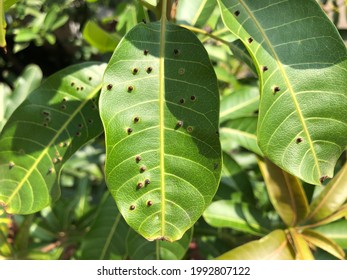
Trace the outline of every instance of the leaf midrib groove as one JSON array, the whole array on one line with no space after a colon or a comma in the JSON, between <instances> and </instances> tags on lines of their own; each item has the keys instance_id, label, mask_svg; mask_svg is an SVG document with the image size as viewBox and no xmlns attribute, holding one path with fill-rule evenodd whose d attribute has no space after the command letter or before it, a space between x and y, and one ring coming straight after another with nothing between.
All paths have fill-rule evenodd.
<instances>
[{"instance_id":1,"label":"leaf midrib groove","mask_svg":"<svg viewBox=\"0 0 347 280\"><path fill-rule=\"evenodd\" d=\"M303 130L307 137L307 140L310 146L310 149L312 152L315 163L317 167L318 177L319 179L321 176L321 170L319 169L319 165L317 155L314 149L312 140L310 135L303 115L299 104L296 98L295 93L287 76L286 72L281 63L279 58L270 41L260 24L254 16L252 12L248 7L243 0L240 0L240 3L244 8L247 12L249 16L253 21L264 39L265 42L268 46L270 50L283 77L285 82L294 104L296 111L298 115L303 128ZM301 175L301 170L299 170L299 171Z\"/></svg>"},{"instance_id":2,"label":"leaf midrib groove","mask_svg":"<svg viewBox=\"0 0 347 280\"><path fill-rule=\"evenodd\" d=\"M8 199L6 203L8 205L19 191L31 175L34 170L35 170L39 163L46 154L48 154L49 149L54 143L65 129L66 129L70 122L74 119L76 115L80 113L81 109L85 106L87 102L89 102L92 97L96 95L96 94L101 88L101 84L100 84L96 86L96 87L86 98L69 117L57 132L56 134L46 146L46 147L37 158L27 173L19 183L18 185L11 195Z\"/></svg>"}]
</instances>

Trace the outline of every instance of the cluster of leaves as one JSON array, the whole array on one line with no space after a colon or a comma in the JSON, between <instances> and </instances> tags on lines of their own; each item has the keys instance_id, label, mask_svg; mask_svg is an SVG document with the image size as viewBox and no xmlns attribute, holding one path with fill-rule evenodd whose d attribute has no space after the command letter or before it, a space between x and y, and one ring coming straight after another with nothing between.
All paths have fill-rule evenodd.
<instances>
[{"instance_id":1,"label":"cluster of leaves","mask_svg":"<svg viewBox=\"0 0 347 280\"><path fill-rule=\"evenodd\" d=\"M14 83L14 90L3 84L4 94L0 117L1 144L0 161L0 201L5 202L0 214L0 255L4 258L32 259L163 259L201 258L238 259L294 259L333 258L344 259L347 248L347 167L344 154L337 160L346 145L345 93L346 49L334 28L314 1L285 3L279 0L268 6L224 0L191 1L181 0L171 9L171 16L177 25L162 22L150 23L152 19L159 18L162 3L158 1L130 1L115 6L115 11L98 19L85 21L82 38L101 53L107 54L117 48L108 65L91 62L71 66L51 76L39 86L42 75L36 65L28 66ZM13 33L22 36L29 32L37 45L44 39L52 43L58 15L54 5L47 9L25 28ZM174 160L165 159L165 174L155 174L159 156L147 159L142 151L165 150ZM149 103L157 91L164 94L169 111L156 112ZM222 151L218 152L218 142L215 137L218 102L213 93L217 92L213 71L217 74L220 97L219 132ZM152 185L161 180L181 186L180 193L163 187L146 191L146 184ZM278 16L270 20L267 14L282 12L293 17L286 24L280 25ZM316 34L294 33L301 21L313 32L319 23L321 28ZM174 126L167 135L168 143L155 145L157 136L161 140L165 126ZM309 45L316 41L335 50L328 57L325 49L315 45L314 55ZM289 13L291 8L301 5L310 11L310 18L304 13ZM163 40L167 41L166 60L161 59L163 48L152 48L156 44L163 46ZM127 182L137 187L133 191L119 192ZM133 101L128 94L136 95L139 88L146 89L140 98ZM202 42L212 62L214 70L209 65L205 51L199 52ZM246 24L242 19L246 12L252 16L252 24ZM212 124L203 126L206 134L195 132L206 120ZM55 22L35 29L35 22ZM160 237L177 242L149 241L145 239L156 239ZM185 161L199 162L200 168L193 168ZM217 156L207 152L206 143L217 152ZM206 72L199 69L199 75L193 74L199 64L206 68ZM301 92L311 92L312 97L300 98ZM222 173L217 193L214 181ZM142 105L136 113L125 109ZM189 115L174 104L189 108ZM337 173L333 180L324 181L332 176L334 166ZM196 46L193 53L184 43ZM130 149L117 146L122 140ZM286 92L284 103L276 101ZM178 25L196 32L199 40L190 32ZM318 74L332 79L327 81L318 78ZM115 22L114 30L104 28ZM172 72L160 73L164 66ZM288 48L296 39L300 44ZM70 17L61 17L61 25ZM195 141L184 140L190 134ZM321 92L331 92L332 99ZM159 130L152 124L160 122ZM106 143L100 135L104 130ZM334 105L326 107L334 98ZM284 39L281 34L292 34ZM187 169L194 175L187 176Z\"/></svg>"}]
</instances>

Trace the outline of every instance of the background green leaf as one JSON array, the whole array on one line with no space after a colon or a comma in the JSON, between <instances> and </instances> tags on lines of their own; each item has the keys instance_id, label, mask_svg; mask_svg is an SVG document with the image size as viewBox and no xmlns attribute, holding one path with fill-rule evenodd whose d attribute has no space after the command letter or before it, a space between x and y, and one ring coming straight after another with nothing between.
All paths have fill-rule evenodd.
<instances>
[{"instance_id":1,"label":"background green leaf","mask_svg":"<svg viewBox=\"0 0 347 280\"><path fill-rule=\"evenodd\" d=\"M231 201L225 200L221 200L212 203L205 211L203 215L206 222L210 225L214 227L223 228L231 228L258 236L262 236L268 232L269 222L262 214L259 210L252 206L245 203L235 203Z\"/></svg>"},{"instance_id":2,"label":"background green leaf","mask_svg":"<svg viewBox=\"0 0 347 280\"><path fill-rule=\"evenodd\" d=\"M102 128L96 104L101 84L101 74L106 65L92 62L71 66L51 76L24 101L13 114L2 131L0 139L0 200L8 213L17 213L26 214L36 212L48 205L59 196L60 191L57 185L60 171L63 163L83 145L101 133Z\"/></svg>"},{"instance_id":3,"label":"background green leaf","mask_svg":"<svg viewBox=\"0 0 347 280\"><path fill-rule=\"evenodd\" d=\"M314 228L314 230L320 233L333 240L340 246L344 249L347 249L347 221L346 219L342 219L326 225L325 225Z\"/></svg>"},{"instance_id":4,"label":"background green leaf","mask_svg":"<svg viewBox=\"0 0 347 280\"><path fill-rule=\"evenodd\" d=\"M347 198L347 164L344 165L339 172L325 187L322 191L312 202L310 206L310 212L307 218L308 221L312 222L316 222L321 220L327 217L332 214L336 211L346 202Z\"/></svg>"},{"instance_id":5,"label":"background green leaf","mask_svg":"<svg viewBox=\"0 0 347 280\"><path fill-rule=\"evenodd\" d=\"M224 23L246 46L257 67L261 86L261 98L259 111L258 138L259 146L266 156L276 164L285 170L312 184L319 184L327 177L332 177L335 163L347 145L347 115L345 111L346 106L347 54L346 48L334 25L330 21L318 5L315 0L302 1L298 0L285 1L277 0L271 2L246 0L242 1L232 0L218 0Z\"/></svg>"},{"instance_id":6,"label":"background green leaf","mask_svg":"<svg viewBox=\"0 0 347 280\"><path fill-rule=\"evenodd\" d=\"M300 180L294 176L289 174L265 158L264 160L259 160L259 164L266 186L270 199L275 209L287 226L295 226L307 216L309 209L309 207L305 193Z\"/></svg>"},{"instance_id":7,"label":"background green leaf","mask_svg":"<svg viewBox=\"0 0 347 280\"><path fill-rule=\"evenodd\" d=\"M222 255L217 258L219 260L293 260L295 255L293 250L291 246L286 237L286 233L282 230L275 230L266 236L257 241L253 241L249 242L230 251Z\"/></svg>"},{"instance_id":8,"label":"background green leaf","mask_svg":"<svg viewBox=\"0 0 347 280\"><path fill-rule=\"evenodd\" d=\"M193 1L189 0L179 0L178 3L176 13L176 22L179 24L188 24L193 26L202 27L204 26L214 9L216 5L214 0L197 0Z\"/></svg>"}]
</instances>

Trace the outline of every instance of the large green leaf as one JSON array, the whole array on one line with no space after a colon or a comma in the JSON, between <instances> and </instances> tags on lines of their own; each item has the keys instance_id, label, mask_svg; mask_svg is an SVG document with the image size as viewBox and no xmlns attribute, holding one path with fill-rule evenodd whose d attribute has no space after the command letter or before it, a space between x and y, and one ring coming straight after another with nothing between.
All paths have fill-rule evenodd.
<instances>
[{"instance_id":1,"label":"large green leaf","mask_svg":"<svg viewBox=\"0 0 347 280\"><path fill-rule=\"evenodd\" d=\"M290 236L295 252L295 259L298 260L313 260L314 258L308 243L307 243L302 234L298 232L295 228L289 228L288 231L289 232L288 236Z\"/></svg>"},{"instance_id":2,"label":"large green leaf","mask_svg":"<svg viewBox=\"0 0 347 280\"><path fill-rule=\"evenodd\" d=\"M336 176L326 185L324 189L312 202L310 206L310 213L306 219L311 222L316 222L321 220L327 217L332 214L336 211L346 202L347 198L347 164L344 165Z\"/></svg>"},{"instance_id":3,"label":"large green leaf","mask_svg":"<svg viewBox=\"0 0 347 280\"><path fill-rule=\"evenodd\" d=\"M269 222L262 214L259 210L245 203L235 203L231 201L225 200L219 200L221 201L214 202L207 208L203 215L206 222L210 225L214 227L223 228L233 228L233 229L253 234L253 235L262 236L268 232Z\"/></svg>"},{"instance_id":4,"label":"large green leaf","mask_svg":"<svg viewBox=\"0 0 347 280\"><path fill-rule=\"evenodd\" d=\"M292 175L287 173L267 159L263 160L259 160L259 166L263 176L271 202L278 213L286 225L291 226L297 225L301 221L307 216L309 209L308 201L301 183L299 179Z\"/></svg>"},{"instance_id":5,"label":"large green leaf","mask_svg":"<svg viewBox=\"0 0 347 280\"><path fill-rule=\"evenodd\" d=\"M335 163L347 145L347 116L345 109L347 105L346 91L347 71L347 55L346 48L337 31L315 0L284 0L264 1L242 0L218 0L225 25L243 41L256 64L260 81L261 97L259 112L258 133L258 139L259 145L265 155L271 159L276 165L310 183L319 184L327 177L332 177Z\"/></svg>"},{"instance_id":6,"label":"large green leaf","mask_svg":"<svg viewBox=\"0 0 347 280\"><path fill-rule=\"evenodd\" d=\"M217 259L222 260L286 260L294 260L295 256L293 249L287 239L286 233L282 230L275 230L266 236L256 241L249 242L226 253L218 257Z\"/></svg>"},{"instance_id":7,"label":"large green leaf","mask_svg":"<svg viewBox=\"0 0 347 280\"><path fill-rule=\"evenodd\" d=\"M100 203L95 220L89 231L82 240L81 259L155 259L170 260L183 258L189 246L191 239L192 231L188 231L179 241L174 242L170 242L158 240L153 242L148 241L129 227L119 212L112 196L107 194Z\"/></svg>"},{"instance_id":8,"label":"large green leaf","mask_svg":"<svg viewBox=\"0 0 347 280\"><path fill-rule=\"evenodd\" d=\"M24 101L17 109L6 124L0 136L0 201L8 213L26 214L36 212L48 205L59 196L60 191L57 183L62 165L74 152L87 142L94 138L102 132L102 127L97 108L97 99L101 86L101 75L106 65L95 63L84 63L69 67L51 76Z\"/></svg>"},{"instance_id":9,"label":"large green leaf","mask_svg":"<svg viewBox=\"0 0 347 280\"><path fill-rule=\"evenodd\" d=\"M141 23L129 32L119 44L106 69L100 101L100 111L105 130L107 159L105 168L107 185L115 199L120 211L129 225L146 238L150 240L161 239L172 241L179 239L196 221L210 202L217 189L221 171L221 151L218 135L219 101L217 81L206 51L194 34L187 30L163 21L147 24Z\"/></svg>"}]
</instances>

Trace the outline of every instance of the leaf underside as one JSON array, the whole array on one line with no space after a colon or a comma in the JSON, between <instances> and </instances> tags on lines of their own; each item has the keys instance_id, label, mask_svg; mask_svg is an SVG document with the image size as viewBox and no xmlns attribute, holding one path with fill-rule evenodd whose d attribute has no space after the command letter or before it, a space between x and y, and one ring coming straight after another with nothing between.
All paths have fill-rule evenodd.
<instances>
[{"instance_id":1,"label":"leaf underside","mask_svg":"<svg viewBox=\"0 0 347 280\"><path fill-rule=\"evenodd\" d=\"M140 23L126 35L118 46L106 69L100 101L100 111L106 134L106 151L107 155L105 171L107 184L123 216L129 225L148 240L163 239L174 241L180 238L202 214L216 192L221 172L221 150L218 136L219 98L216 76L204 48L194 34L183 28L162 21L148 24Z\"/></svg>"},{"instance_id":2,"label":"leaf underside","mask_svg":"<svg viewBox=\"0 0 347 280\"><path fill-rule=\"evenodd\" d=\"M265 155L276 164L288 172L297 176L303 180L312 184L320 184L325 178L333 176L333 171L337 160L347 145L347 116L346 112L347 102L347 55L346 48L334 25L328 19L315 0L278 0L270 1L234 0L218 0L224 22L229 29L242 40L256 64L261 85L261 98L259 110L258 133L259 146Z\"/></svg>"},{"instance_id":3,"label":"leaf underside","mask_svg":"<svg viewBox=\"0 0 347 280\"><path fill-rule=\"evenodd\" d=\"M90 140L94 138L102 132L102 126L98 112L96 103L101 84L101 74L106 65L96 63L83 63L66 68L49 77L41 86L31 93L25 101L20 105L7 122L0 136L0 202L5 208L8 213L27 214L36 212L47 206L59 196L60 192L58 185L59 173L65 161L83 145Z\"/></svg>"}]
</instances>

